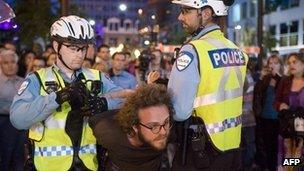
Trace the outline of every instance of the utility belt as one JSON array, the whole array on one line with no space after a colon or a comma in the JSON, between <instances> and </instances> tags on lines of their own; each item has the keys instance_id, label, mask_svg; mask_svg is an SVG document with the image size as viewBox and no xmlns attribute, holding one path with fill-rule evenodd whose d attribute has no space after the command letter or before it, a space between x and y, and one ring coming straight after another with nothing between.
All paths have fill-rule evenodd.
<instances>
[{"instance_id":1,"label":"utility belt","mask_svg":"<svg viewBox=\"0 0 304 171\"><path fill-rule=\"evenodd\" d=\"M220 152L216 150L213 146L208 134L206 131L205 126L203 121L200 117L192 116L184 122L180 122L176 124L177 142L180 144L179 148L182 148L178 150L182 152L182 156L181 161L182 165L186 165L187 161L190 156L193 163L194 163L195 167L199 169L208 168L212 160L215 156L220 154Z\"/></svg>"}]
</instances>

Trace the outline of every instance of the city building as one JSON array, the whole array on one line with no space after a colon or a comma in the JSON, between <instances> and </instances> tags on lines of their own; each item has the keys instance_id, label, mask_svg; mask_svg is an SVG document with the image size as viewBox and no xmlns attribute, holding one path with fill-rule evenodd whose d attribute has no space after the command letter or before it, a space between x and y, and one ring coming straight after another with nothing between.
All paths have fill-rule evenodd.
<instances>
[{"instance_id":1,"label":"city building","mask_svg":"<svg viewBox=\"0 0 304 171\"><path fill-rule=\"evenodd\" d=\"M274 40L274 44L276 44L271 50L278 50L281 55L284 55L293 52L298 52L299 48L304 48L303 42L304 42L304 0L287 0L281 1L269 0L265 0L265 11L263 16L264 41L269 41ZM257 42L257 14L258 4L257 0L236 0L234 4L230 9L228 19L228 38L247 50L248 53L255 55L258 53L258 48L256 48Z\"/></svg>"},{"instance_id":2,"label":"city building","mask_svg":"<svg viewBox=\"0 0 304 171\"><path fill-rule=\"evenodd\" d=\"M144 9L141 20L140 28L140 32L145 39L149 39L153 42L165 44L181 44L183 40L177 40L185 34L179 34L184 31L182 31L181 25L177 18L180 11L179 5L173 5L170 0L149 0L147 5Z\"/></svg>"},{"instance_id":3,"label":"city building","mask_svg":"<svg viewBox=\"0 0 304 171\"><path fill-rule=\"evenodd\" d=\"M97 35L97 44L105 43L111 46L116 46L122 43L130 44L131 43L136 43L139 41L138 36L138 29L139 21L138 10L143 8L146 4L148 0L91 0L87 1L79 0L70 0L70 7L77 7L81 13L84 13L85 17L92 21L94 25Z\"/></svg>"}]
</instances>

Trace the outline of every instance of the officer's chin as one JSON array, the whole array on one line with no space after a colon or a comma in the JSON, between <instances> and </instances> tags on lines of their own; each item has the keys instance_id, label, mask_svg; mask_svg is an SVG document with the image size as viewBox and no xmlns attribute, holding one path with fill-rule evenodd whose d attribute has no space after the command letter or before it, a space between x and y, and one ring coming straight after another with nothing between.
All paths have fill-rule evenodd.
<instances>
[{"instance_id":1,"label":"officer's chin","mask_svg":"<svg viewBox=\"0 0 304 171\"><path fill-rule=\"evenodd\" d=\"M82 64L74 64L71 68L74 70L79 70L82 66Z\"/></svg>"}]
</instances>

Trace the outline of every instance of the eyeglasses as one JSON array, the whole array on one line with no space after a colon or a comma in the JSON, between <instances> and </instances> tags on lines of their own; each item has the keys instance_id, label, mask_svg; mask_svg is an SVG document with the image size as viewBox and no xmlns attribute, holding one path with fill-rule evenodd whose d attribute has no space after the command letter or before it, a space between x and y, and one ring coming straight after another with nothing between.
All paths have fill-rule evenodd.
<instances>
[{"instance_id":1,"label":"eyeglasses","mask_svg":"<svg viewBox=\"0 0 304 171\"><path fill-rule=\"evenodd\" d=\"M75 45L71 45L63 44L65 46L71 51L73 52L77 52L81 51L82 52L86 52L88 48L88 46L84 46L80 47Z\"/></svg>"},{"instance_id":2,"label":"eyeglasses","mask_svg":"<svg viewBox=\"0 0 304 171\"><path fill-rule=\"evenodd\" d=\"M165 131L167 131L171 129L173 125L173 122L168 118L167 118L164 123L165 124L159 125L159 124L151 126L146 125L140 122L139 124L144 127L148 129L150 129L153 134L158 134L163 127Z\"/></svg>"}]
</instances>

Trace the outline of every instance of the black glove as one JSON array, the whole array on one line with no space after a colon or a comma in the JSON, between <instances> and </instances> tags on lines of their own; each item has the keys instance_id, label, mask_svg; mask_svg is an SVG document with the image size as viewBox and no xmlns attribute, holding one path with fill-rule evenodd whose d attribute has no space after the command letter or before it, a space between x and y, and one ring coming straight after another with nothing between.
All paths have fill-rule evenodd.
<instances>
[{"instance_id":1,"label":"black glove","mask_svg":"<svg viewBox=\"0 0 304 171\"><path fill-rule=\"evenodd\" d=\"M86 105L82 108L82 112L81 113L85 116L90 116L98 114L108 110L108 104L106 98L102 97L95 96L91 96L86 103Z\"/></svg>"},{"instance_id":2,"label":"black glove","mask_svg":"<svg viewBox=\"0 0 304 171\"><path fill-rule=\"evenodd\" d=\"M61 104L67 101L71 102L70 103L70 105L77 106L81 104L84 104L85 99L88 97L89 97L90 94L85 85L81 81L77 81L77 82L72 83L56 93L56 102L59 104Z\"/></svg>"},{"instance_id":3,"label":"black glove","mask_svg":"<svg viewBox=\"0 0 304 171\"><path fill-rule=\"evenodd\" d=\"M69 100L70 100L71 96L70 96L72 91L73 91L71 87L67 86L68 87L65 87L61 90L56 92L56 97L55 101L60 105L65 102Z\"/></svg>"}]
</instances>

